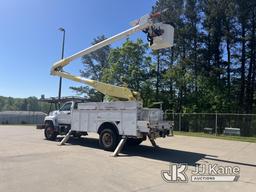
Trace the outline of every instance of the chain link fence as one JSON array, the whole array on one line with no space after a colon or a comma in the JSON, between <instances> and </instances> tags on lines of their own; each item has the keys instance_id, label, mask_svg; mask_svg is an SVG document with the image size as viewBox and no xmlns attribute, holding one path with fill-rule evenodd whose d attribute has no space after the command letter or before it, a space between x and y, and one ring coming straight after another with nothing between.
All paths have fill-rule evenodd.
<instances>
[{"instance_id":1,"label":"chain link fence","mask_svg":"<svg viewBox=\"0 0 256 192\"><path fill-rule=\"evenodd\" d=\"M227 134L231 131L236 131L242 136L256 136L256 114L244 114L224 113L176 113L166 112L164 117L168 120L174 121L174 131L197 132L205 132L218 135Z\"/></svg>"},{"instance_id":2,"label":"chain link fence","mask_svg":"<svg viewBox=\"0 0 256 192\"><path fill-rule=\"evenodd\" d=\"M3 111L5 112L0 112L0 124L43 124L45 116L47 115L46 113L34 111Z\"/></svg>"},{"instance_id":3,"label":"chain link fence","mask_svg":"<svg viewBox=\"0 0 256 192\"><path fill-rule=\"evenodd\" d=\"M217 135L222 135L228 132L224 130L234 130L239 131L239 135L244 136L256 136L256 114L244 114L222 113L173 113L166 111L165 114L165 119L167 120L174 121L174 131L197 132L205 132ZM28 111L6 111L4 112L0 112L0 124L42 124L44 121L44 119L47 114L42 112Z\"/></svg>"}]
</instances>

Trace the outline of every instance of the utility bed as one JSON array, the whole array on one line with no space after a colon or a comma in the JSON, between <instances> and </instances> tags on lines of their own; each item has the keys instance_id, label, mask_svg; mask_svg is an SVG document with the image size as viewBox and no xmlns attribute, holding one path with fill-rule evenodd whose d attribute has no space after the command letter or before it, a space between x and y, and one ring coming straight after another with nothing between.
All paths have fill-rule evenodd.
<instances>
[{"instance_id":1,"label":"utility bed","mask_svg":"<svg viewBox=\"0 0 256 192\"><path fill-rule=\"evenodd\" d=\"M159 137L163 137L172 134L172 122L167 121L163 121L163 112L159 109L155 109L143 108L141 102L133 101L117 101L115 102L101 102L79 103L78 108L73 110L72 115L71 128L73 131L84 132L99 132L99 128L105 123L109 123L114 125L118 130L119 135L124 135L130 137L137 137L141 138L146 134L151 134L154 138Z\"/></svg>"}]
</instances>

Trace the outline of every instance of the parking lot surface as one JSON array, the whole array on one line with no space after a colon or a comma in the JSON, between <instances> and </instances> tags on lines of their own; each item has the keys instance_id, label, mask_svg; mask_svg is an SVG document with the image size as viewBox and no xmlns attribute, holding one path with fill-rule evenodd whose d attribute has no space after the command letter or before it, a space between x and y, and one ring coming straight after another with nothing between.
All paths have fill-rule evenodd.
<instances>
[{"instance_id":1,"label":"parking lot surface","mask_svg":"<svg viewBox=\"0 0 256 192\"><path fill-rule=\"evenodd\" d=\"M44 140L43 130L38 130L33 126L10 126L0 126L0 191L5 192L35 192L100 191L208 191L254 191L256 187L256 144L253 143L181 136L177 136L157 139L156 141L160 148L154 149L147 140L139 146L135 147L126 147L121 153L119 157L111 157L112 153L100 149L98 145L98 135L94 134L78 139L71 138L65 146L58 146L58 142ZM185 183L168 183L161 178L161 170L168 170L170 163L184 163L188 165L187 173L189 178L193 169L196 165L201 164L207 165L212 164L217 164L223 166L238 166L240 169L240 176L238 182L191 182L190 179Z\"/></svg>"}]
</instances>

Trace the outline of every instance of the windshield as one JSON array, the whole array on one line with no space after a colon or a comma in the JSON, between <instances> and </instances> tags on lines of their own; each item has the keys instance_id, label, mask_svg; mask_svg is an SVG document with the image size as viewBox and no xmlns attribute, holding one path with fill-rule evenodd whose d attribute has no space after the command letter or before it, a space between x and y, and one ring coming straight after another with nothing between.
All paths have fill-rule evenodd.
<instances>
[{"instance_id":1,"label":"windshield","mask_svg":"<svg viewBox=\"0 0 256 192\"><path fill-rule=\"evenodd\" d=\"M72 103L67 103L63 105L60 109L60 111L70 111L71 109L71 107Z\"/></svg>"}]
</instances>

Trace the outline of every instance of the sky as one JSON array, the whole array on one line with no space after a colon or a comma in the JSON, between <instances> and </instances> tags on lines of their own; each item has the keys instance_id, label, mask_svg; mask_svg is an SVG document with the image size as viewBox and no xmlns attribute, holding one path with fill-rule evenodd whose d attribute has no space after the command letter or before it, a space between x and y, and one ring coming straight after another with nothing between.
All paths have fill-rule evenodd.
<instances>
[{"instance_id":1,"label":"sky","mask_svg":"<svg viewBox=\"0 0 256 192\"><path fill-rule=\"evenodd\" d=\"M71 0L0 0L0 96L7 96L23 98L31 96L35 96L39 98L43 94L47 97L58 96L58 89L59 77L50 75L50 69L53 63L59 60L61 56L62 36L62 32L57 29L62 26L66 30L65 53L66 57L88 47L94 38L103 34L108 37L121 32L129 28L129 23L134 20L150 12L156 0ZM81 84L73 82L69 80L63 79L62 90L62 96L72 96L77 94L68 88L71 86L80 86ZM82 67L81 60L79 59L70 64L65 70L77 74ZM144 34L140 32L130 38L135 39L139 37L144 38ZM120 45L122 41L112 45L112 47Z\"/></svg>"}]
</instances>

